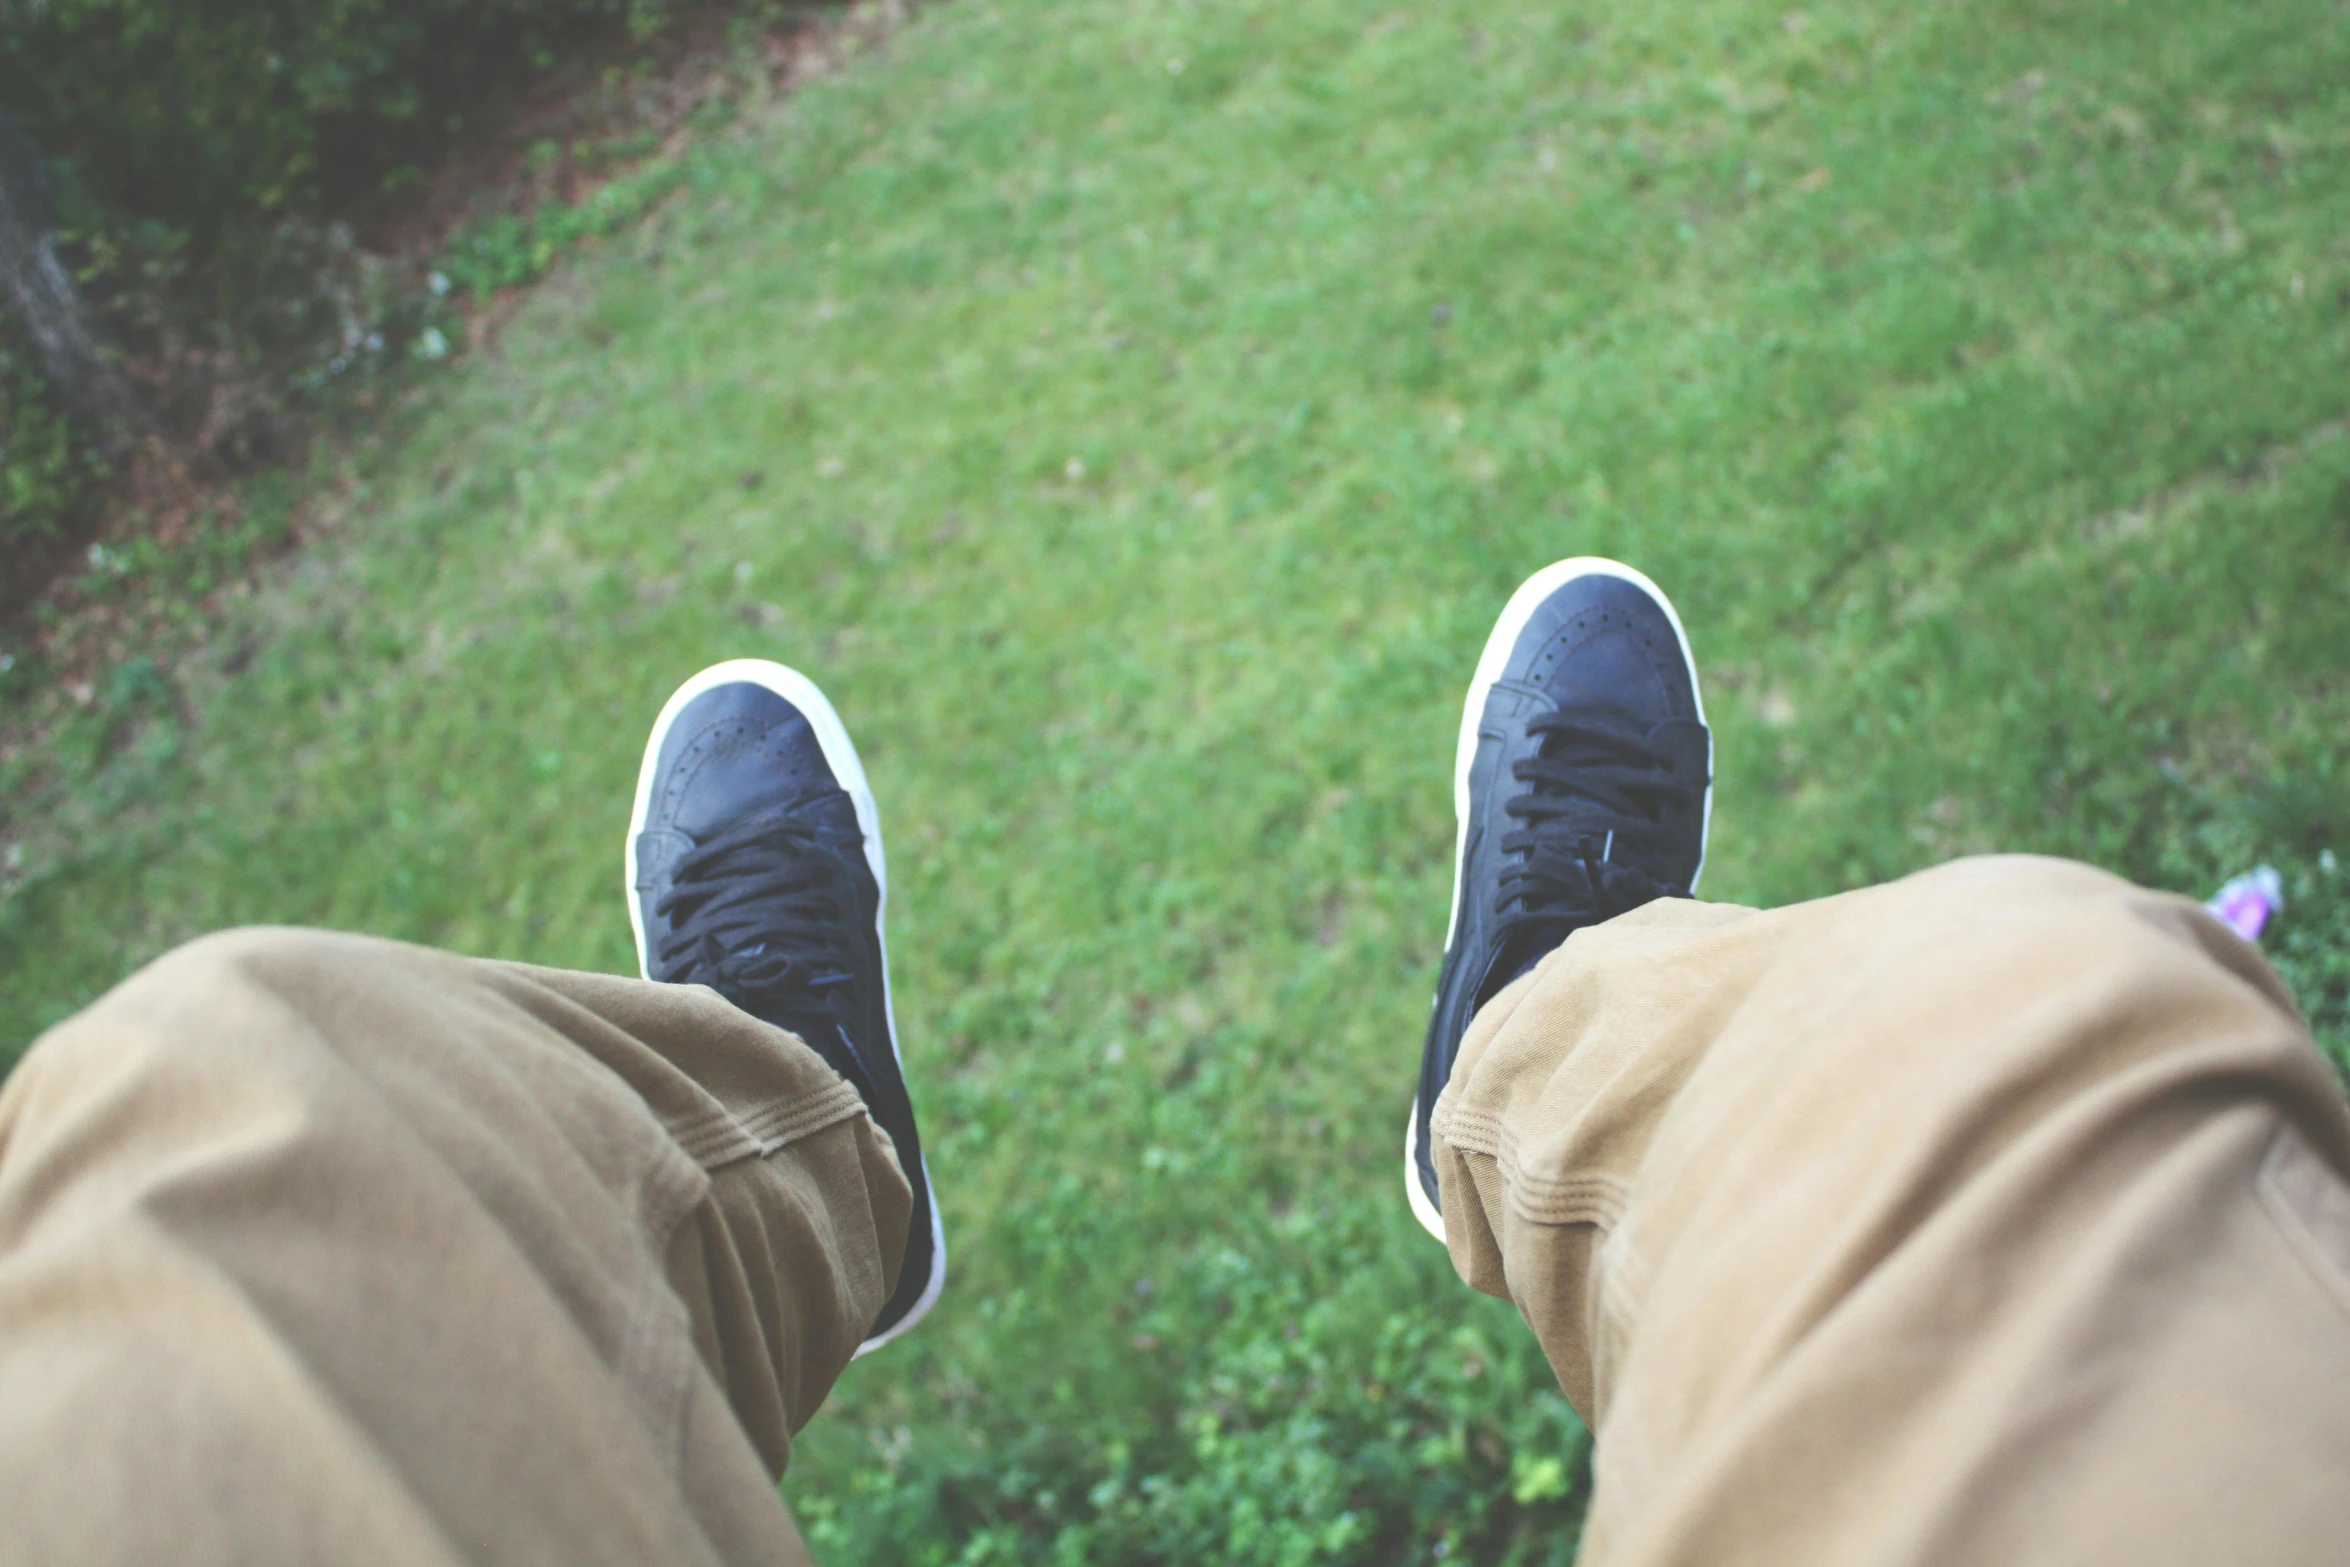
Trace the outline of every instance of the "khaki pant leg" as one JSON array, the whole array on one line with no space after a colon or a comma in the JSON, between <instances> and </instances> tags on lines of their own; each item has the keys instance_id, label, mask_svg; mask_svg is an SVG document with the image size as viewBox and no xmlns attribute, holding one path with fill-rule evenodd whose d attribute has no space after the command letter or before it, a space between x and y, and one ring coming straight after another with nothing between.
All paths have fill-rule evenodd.
<instances>
[{"instance_id":1,"label":"khaki pant leg","mask_svg":"<svg viewBox=\"0 0 2350 1567\"><path fill-rule=\"evenodd\" d=\"M0 1094L0 1557L28 1562L684 1564L793 1561L806 1555L773 1485L790 1447L887 1297L911 1204L892 1151L850 1088L802 1044L701 990L475 961L378 940L263 929L208 938L167 956L37 1042Z\"/></svg>"},{"instance_id":2,"label":"khaki pant leg","mask_svg":"<svg viewBox=\"0 0 2350 1567\"><path fill-rule=\"evenodd\" d=\"M1672 900L1580 933L1479 1013L1433 1121L1445 1217L1456 1267L1473 1286L1516 1301L1597 1437L1595 1496L1583 1560L1595 1567L1709 1564L2344 1563L2350 1546L2350 1112L2280 985L2256 954L2192 905L2061 861L1964 860L1893 884L1768 913Z\"/></svg>"}]
</instances>

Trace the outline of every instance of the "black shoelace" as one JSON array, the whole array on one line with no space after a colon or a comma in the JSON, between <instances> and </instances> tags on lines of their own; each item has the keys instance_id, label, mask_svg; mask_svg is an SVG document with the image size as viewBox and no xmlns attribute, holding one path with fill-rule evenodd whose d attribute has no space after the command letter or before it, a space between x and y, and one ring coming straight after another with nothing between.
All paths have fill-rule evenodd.
<instances>
[{"instance_id":1,"label":"black shoelace","mask_svg":"<svg viewBox=\"0 0 2350 1567\"><path fill-rule=\"evenodd\" d=\"M860 1077L868 1077L849 1037L854 1008L856 899L851 874L836 850L791 814L780 812L748 820L704 839L675 863L671 886L654 911L672 923L656 954L664 974L674 982L705 984L757 1017L791 1028L829 1058L835 1040L848 1049Z\"/></svg>"},{"instance_id":2,"label":"black shoelace","mask_svg":"<svg viewBox=\"0 0 2350 1567\"><path fill-rule=\"evenodd\" d=\"M1542 737L1538 754L1515 763L1513 774L1526 787L1506 803L1505 812L1522 825L1502 838L1500 848L1516 860L1498 879L1496 935L1532 961L1570 934L1664 896L1686 896L1688 891L1623 862L1619 855L1661 847L1663 817L1671 807L1697 805L1703 786L1675 775L1651 744L1646 728L1608 707L1562 705L1529 721L1529 732Z\"/></svg>"}]
</instances>

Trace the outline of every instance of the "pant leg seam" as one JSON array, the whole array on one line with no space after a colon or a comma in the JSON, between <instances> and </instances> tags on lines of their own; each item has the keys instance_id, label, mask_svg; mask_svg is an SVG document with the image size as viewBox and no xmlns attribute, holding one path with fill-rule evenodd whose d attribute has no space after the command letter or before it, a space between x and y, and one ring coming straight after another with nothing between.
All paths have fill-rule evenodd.
<instances>
[{"instance_id":1,"label":"pant leg seam","mask_svg":"<svg viewBox=\"0 0 2350 1567\"><path fill-rule=\"evenodd\" d=\"M758 1155L764 1156L840 1122L867 1113L864 1099L850 1083L842 1079L812 1093L781 1099L739 1116L744 1131L758 1142Z\"/></svg>"},{"instance_id":2,"label":"pant leg seam","mask_svg":"<svg viewBox=\"0 0 2350 1567\"><path fill-rule=\"evenodd\" d=\"M1610 1175L1594 1173L1562 1177L1549 1176L1527 1169L1520 1156L1518 1140L1512 1128L1495 1116L1454 1103L1438 1131L1447 1147L1492 1158L1501 1173L1511 1209L1527 1221L1549 1225L1584 1223L1612 1224L1621 1214L1629 1198L1629 1182Z\"/></svg>"},{"instance_id":3,"label":"pant leg seam","mask_svg":"<svg viewBox=\"0 0 2350 1567\"><path fill-rule=\"evenodd\" d=\"M1549 1181L1521 1174L1511 1177L1512 1164L1503 1165L1512 1210L1530 1222L1547 1225L1594 1224L1603 1227L1612 1226L1623 1212L1629 1192L1625 1184L1606 1177L1587 1177L1566 1181Z\"/></svg>"},{"instance_id":4,"label":"pant leg seam","mask_svg":"<svg viewBox=\"0 0 2350 1567\"><path fill-rule=\"evenodd\" d=\"M696 1116L673 1121L668 1128L672 1137L704 1170L715 1170L739 1160L764 1156L866 1111L863 1099L851 1084L838 1078L813 1090L786 1095L738 1111L719 1104Z\"/></svg>"}]
</instances>

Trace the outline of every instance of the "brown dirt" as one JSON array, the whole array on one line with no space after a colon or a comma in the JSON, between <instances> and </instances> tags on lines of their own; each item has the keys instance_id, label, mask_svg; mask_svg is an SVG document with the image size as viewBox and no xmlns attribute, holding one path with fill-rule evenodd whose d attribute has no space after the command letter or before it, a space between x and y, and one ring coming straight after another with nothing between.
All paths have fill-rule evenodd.
<instances>
[{"instance_id":1,"label":"brown dirt","mask_svg":"<svg viewBox=\"0 0 2350 1567\"><path fill-rule=\"evenodd\" d=\"M711 100L782 92L883 39L904 13L892 0L877 0L826 20L812 9L787 13L739 49L729 40L727 19L715 9L691 11L650 47L601 46L561 65L529 90L477 118L481 125L431 177L392 200L343 214L365 252L422 270L460 225L505 211L526 215L544 200L576 202L630 164L596 160L592 149L623 137L650 143L652 152L674 156L693 138L692 116ZM94 521L73 535L0 552L0 653L37 666L42 693L10 698L0 710L0 761L39 750L64 701L87 706L103 672L133 656L150 656L168 665L200 646L218 608L251 592L262 560L194 605L169 581L131 593L82 591L95 545L118 552L132 542L180 543L207 514L238 520L241 488L257 463L224 460L222 431L253 431L251 390L230 369L185 352L125 366L157 396L178 402L167 434L149 436L103 491ZM400 417L431 395L428 385L388 382L356 392L337 409L268 415L262 464L294 469L347 468L350 456L395 434ZM344 489L314 474L279 552L291 552L338 530L350 509ZM489 350L526 289L462 308L469 351Z\"/></svg>"}]
</instances>

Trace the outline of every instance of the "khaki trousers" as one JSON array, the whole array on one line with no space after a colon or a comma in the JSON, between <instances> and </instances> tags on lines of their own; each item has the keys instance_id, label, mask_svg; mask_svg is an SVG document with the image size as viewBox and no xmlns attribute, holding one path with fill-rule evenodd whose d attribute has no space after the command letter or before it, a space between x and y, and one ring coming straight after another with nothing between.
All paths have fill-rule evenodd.
<instances>
[{"instance_id":1,"label":"khaki trousers","mask_svg":"<svg viewBox=\"0 0 2350 1567\"><path fill-rule=\"evenodd\" d=\"M805 1561L775 1484L796 1433L846 1364L893 1286L911 1201L892 1151L850 1087L799 1042L702 990L470 960L373 939L264 929L210 937L167 956L37 1043L0 1093L0 1561L49 1564L540 1563L570 1567Z\"/></svg>"},{"instance_id":2,"label":"khaki trousers","mask_svg":"<svg viewBox=\"0 0 2350 1567\"><path fill-rule=\"evenodd\" d=\"M1674 901L1580 934L1481 1013L1435 1119L1449 1233L1464 1278L1516 1301L1600 1443L1587 1563L2350 1561L2350 1112L2266 967L2190 905L2053 861L1968 861L1888 886L1770 913ZM803 1555L772 1481L889 1288L909 1203L886 1140L813 1053L702 991L473 961L361 938L269 930L214 937L170 955L40 1042L0 1093L0 1557L31 1562L773 1562Z\"/></svg>"},{"instance_id":3,"label":"khaki trousers","mask_svg":"<svg viewBox=\"0 0 2350 1567\"><path fill-rule=\"evenodd\" d=\"M2060 861L1962 861L1892 884L1768 913L1672 900L1578 934L1478 1014L1433 1120L1448 1239L1463 1278L1517 1303L1596 1438L1594 1499L1582 1560L1599 1564L2350 1564L2350 1111L2279 984L2254 951L2192 905Z\"/></svg>"}]
</instances>

